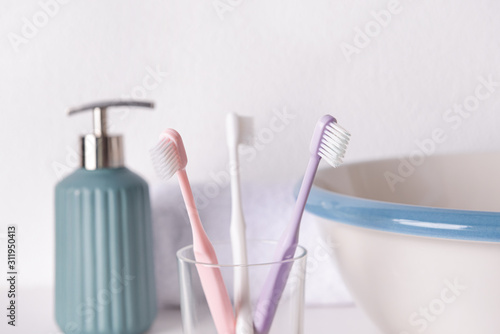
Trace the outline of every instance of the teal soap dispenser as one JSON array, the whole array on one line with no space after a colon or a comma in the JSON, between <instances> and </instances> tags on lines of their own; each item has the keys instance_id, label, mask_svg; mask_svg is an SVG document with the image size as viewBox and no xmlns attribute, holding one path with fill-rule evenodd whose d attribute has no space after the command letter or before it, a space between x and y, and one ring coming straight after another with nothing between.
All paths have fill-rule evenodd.
<instances>
[{"instance_id":1,"label":"teal soap dispenser","mask_svg":"<svg viewBox=\"0 0 500 334\"><path fill-rule=\"evenodd\" d=\"M106 128L106 112L109 107L128 106L154 108L153 103L136 101L110 101L83 106L69 111L70 115L84 111L93 111L94 133L81 137L82 157L82 167L65 178L55 188L56 259L56 320L62 331L67 334L139 334L147 331L156 317L156 302L154 270L151 213L148 186L145 180L124 166L122 137L108 135Z\"/></svg>"}]
</instances>

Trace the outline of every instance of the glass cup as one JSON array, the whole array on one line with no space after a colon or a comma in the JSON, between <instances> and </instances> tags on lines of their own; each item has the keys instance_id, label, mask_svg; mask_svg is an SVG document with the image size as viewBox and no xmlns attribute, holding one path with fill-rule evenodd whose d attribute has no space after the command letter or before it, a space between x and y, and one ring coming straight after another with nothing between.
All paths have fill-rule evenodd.
<instances>
[{"instance_id":1,"label":"glass cup","mask_svg":"<svg viewBox=\"0 0 500 334\"><path fill-rule=\"evenodd\" d=\"M220 270L234 307L233 292L233 278L235 270L242 268L246 269L249 279L250 296L253 313L264 284L271 268L286 262L292 267L276 311L269 334L303 334L304 297L307 251L301 246L297 247L294 258L281 262L275 262L273 258L278 242L270 241L247 241L248 265L233 264L232 257L232 248L230 243L219 243L213 244L220 264L214 265L196 262L192 245L180 249L177 253L180 286L182 321L185 334L217 334L203 290L198 273L197 266L211 267Z\"/></svg>"}]
</instances>

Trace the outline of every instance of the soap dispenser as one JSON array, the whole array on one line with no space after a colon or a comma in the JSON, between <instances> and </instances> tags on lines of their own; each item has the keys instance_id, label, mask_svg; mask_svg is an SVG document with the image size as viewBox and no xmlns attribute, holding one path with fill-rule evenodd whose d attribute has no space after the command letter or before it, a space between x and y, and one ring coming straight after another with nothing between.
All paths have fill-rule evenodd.
<instances>
[{"instance_id":1,"label":"soap dispenser","mask_svg":"<svg viewBox=\"0 0 500 334\"><path fill-rule=\"evenodd\" d=\"M124 160L122 136L109 136L106 127L107 110L111 107L137 107L154 108L153 103L136 101L109 101L87 105L70 110L69 115L87 111L93 112L94 133L81 137L81 167L65 178L55 188L56 261L56 320L62 331L67 334L138 334L146 332L153 322L156 315L156 305L151 214L148 186L145 180L124 166Z\"/></svg>"}]
</instances>

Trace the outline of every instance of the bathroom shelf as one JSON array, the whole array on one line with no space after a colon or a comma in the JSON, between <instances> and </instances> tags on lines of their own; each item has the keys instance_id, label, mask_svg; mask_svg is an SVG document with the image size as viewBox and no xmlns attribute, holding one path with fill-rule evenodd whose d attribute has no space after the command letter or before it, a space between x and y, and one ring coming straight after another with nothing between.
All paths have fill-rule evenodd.
<instances>
[{"instance_id":1,"label":"bathroom shelf","mask_svg":"<svg viewBox=\"0 0 500 334\"><path fill-rule=\"evenodd\" d=\"M354 307L340 307L338 308L331 307L327 308L307 308L305 312L305 323L304 334L329 334L333 333L346 334L381 334L360 311L360 310ZM177 310L172 310L168 311L162 311L152 329L148 334L183 334L180 321L180 312Z\"/></svg>"},{"instance_id":2,"label":"bathroom shelf","mask_svg":"<svg viewBox=\"0 0 500 334\"><path fill-rule=\"evenodd\" d=\"M48 334L62 334L58 329L53 316L53 294L51 288L39 289L20 288L19 300L18 321L16 328L8 327L3 320L0 324L0 333L25 333ZM360 310L354 307L324 307L320 308L307 308L305 314L305 334L329 334L333 333L352 334L381 334L367 318L362 314ZM156 321L148 334L182 334L180 311L176 309L160 311ZM4 295L5 287L0 287L0 293Z\"/></svg>"}]
</instances>

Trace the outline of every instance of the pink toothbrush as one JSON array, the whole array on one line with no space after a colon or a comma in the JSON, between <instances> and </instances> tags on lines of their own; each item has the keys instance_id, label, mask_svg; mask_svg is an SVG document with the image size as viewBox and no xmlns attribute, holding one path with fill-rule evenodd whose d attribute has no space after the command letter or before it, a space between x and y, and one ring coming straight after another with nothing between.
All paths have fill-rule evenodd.
<instances>
[{"instance_id":1,"label":"pink toothbrush","mask_svg":"<svg viewBox=\"0 0 500 334\"><path fill-rule=\"evenodd\" d=\"M299 231L301 219L314 178L321 159L325 159L328 163L334 167L339 166L342 162L350 137L349 133L337 124L336 119L329 115L325 115L317 123L310 146L311 157L300 189L292 217L291 221L280 240L275 255L275 261L281 261L293 258L298 244ZM265 334L269 333L281 296L286 285L291 268L293 262L286 262L274 265L271 269L258 300L254 317L254 327L257 334Z\"/></svg>"},{"instance_id":2,"label":"pink toothbrush","mask_svg":"<svg viewBox=\"0 0 500 334\"><path fill-rule=\"evenodd\" d=\"M187 175L185 169L187 162L187 158L181 136L174 129L168 129L160 135L160 141L151 151L154 166L157 172L162 179L168 179L177 173L181 189L192 227L193 239L193 248L196 261L209 264L219 264L214 249L205 232L201 223ZM228 293L219 268L197 265L197 268L205 295L216 327L219 334L235 334L235 317Z\"/></svg>"}]
</instances>

